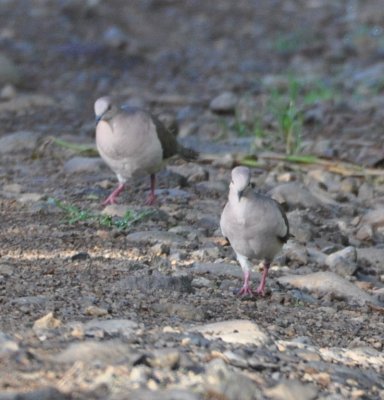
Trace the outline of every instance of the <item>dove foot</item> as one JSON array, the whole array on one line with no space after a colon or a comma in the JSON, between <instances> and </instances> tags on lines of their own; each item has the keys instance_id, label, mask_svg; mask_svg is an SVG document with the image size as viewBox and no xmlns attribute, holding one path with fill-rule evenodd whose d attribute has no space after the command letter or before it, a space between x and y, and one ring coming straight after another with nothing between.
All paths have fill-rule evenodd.
<instances>
[{"instance_id":1,"label":"dove foot","mask_svg":"<svg viewBox=\"0 0 384 400\"><path fill-rule=\"evenodd\" d=\"M123 190L125 186L124 184L120 183L116 189L108 196L102 204L103 206L116 204L116 199L118 196Z\"/></svg>"}]
</instances>

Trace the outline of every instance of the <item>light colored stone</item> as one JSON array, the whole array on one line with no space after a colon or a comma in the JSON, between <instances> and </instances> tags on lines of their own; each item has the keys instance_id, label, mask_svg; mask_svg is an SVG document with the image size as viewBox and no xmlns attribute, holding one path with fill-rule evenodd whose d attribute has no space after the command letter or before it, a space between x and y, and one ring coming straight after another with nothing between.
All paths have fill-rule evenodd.
<instances>
[{"instance_id":1,"label":"light colored stone","mask_svg":"<svg viewBox=\"0 0 384 400\"><path fill-rule=\"evenodd\" d=\"M279 383L274 387L265 389L265 393L270 399L277 400L312 400L316 398L318 392L315 386L311 384L304 384L299 381L295 380L286 380Z\"/></svg>"},{"instance_id":2,"label":"light colored stone","mask_svg":"<svg viewBox=\"0 0 384 400\"><path fill-rule=\"evenodd\" d=\"M302 208L314 208L321 205L320 201L304 186L297 182L289 182L276 186L269 192L270 196L280 203L285 203L291 208L301 207Z\"/></svg>"},{"instance_id":3,"label":"light colored stone","mask_svg":"<svg viewBox=\"0 0 384 400\"><path fill-rule=\"evenodd\" d=\"M63 167L64 172L68 174L78 173L83 172L92 172L96 171L100 169L105 165L101 158L97 157L84 157L76 156L66 161Z\"/></svg>"},{"instance_id":4,"label":"light colored stone","mask_svg":"<svg viewBox=\"0 0 384 400\"><path fill-rule=\"evenodd\" d=\"M7 354L11 354L16 352L19 350L19 346L11 337L4 333L0 331L0 356L3 356Z\"/></svg>"},{"instance_id":5,"label":"light colored stone","mask_svg":"<svg viewBox=\"0 0 384 400\"><path fill-rule=\"evenodd\" d=\"M356 262L357 260L357 255L356 248L352 246L349 246L341 250L333 253L327 256L325 260L325 264L330 268L330 270L344 277L351 276L356 272L358 266Z\"/></svg>"},{"instance_id":6,"label":"light colored stone","mask_svg":"<svg viewBox=\"0 0 384 400\"><path fill-rule=\"evenodd\" d=\"M294 275L283 276L277 279L280 284L285 285L290 285L300 289L305 289L312 293L314 293L321 296L327 294L331 294L337 298L345 299L354 304L362 305L366 303L375 303L376 301L374 297L365 292L352 283L332 272L319 272L302 276Z\"/></svg>"},{"instance_id":7,"label":"light colored stone","mask_svg":"<svg viewBox=\"0 0 384 400\"><path fill-rule=\"evenodd\" d=\"M126 205L122 204L114 204L110 205L107 205L103 210L101 213L104 215L120 217L120 218L124 217L128 210L129 212L130 208L130 207Z\"/></svg>"},{"instance_id":8,"label":"light colored stone","mask_svg":"<svg viewBox=\"0 0 384 400\"><path fill-rule=\"evenodd\" d=\"M230 92L223 92L212 100L210 103L209 108L210 106L211 111L218 113L233 113L235 110L238 100L237 96L234 93Z\"/></svg>"},{"instance_id":9,"label":"light colored stone","mask_svg":"<svg viewBox=\"0 0 384 400\"><path fill-rule=\"evenodd\" d=\"M241 269L237 264L221 263L195 263L192 269L194 274L198 273L205 274L209 274L215 276L226 276L226 277L230 276L235 277L242 278L243 275Z\"/></svg>"},{"instance_id":10,"label":"light colored stone","mask_svg":"<svg viewBox=\"0 0 384 400\"><path fill-rule=\"evenodd\" d=\"M14 133L6 134L0 138L0 154L6 154L14 152L30 151L34 149L37 145L38 139L42 136L40 132L24 131L19 131Z\"/></svg>"},{"instance_id":11,"label":"light colored stone","mask_svg":"<svg viewBox=\"0 0 384 400\"><path fill-rule=\"evenodd\" d=\"M35 203L41 201L45 196L44 194L40 193L23 193L16 199L21 203Z\"/></svg>"},{"instance_id":12,"label":"light colored stone","mask_svg":"<svg viewBox=\"0 0 384 400\"><path fill-rule=\"evenodd\" d=\"M107 334L111 336L117 335L121 335L125 337L130 337L135 334L136 330L137 330L138 326L137 322L131 320L125 319L121 319L101 320L95 319L85 323L84 326L85 333L87 334L95 330L101 330Z\"/></svg>"},{"instance_id":13,"label":"light colored stone","mask_svg":"<svg viewBox=\"0 0 384 400\"><path fill-rule=\"evenodd\" d=\"M243 344L253 344L257 346L261 346L270 342L270 338L268 336L258 325L251 321L247 320L227 320L229 321L218 322L194 327L189 330L192 332L196 331L203 334L208 339L213 340L219 338L228 343Z\"/></svg>"},{"instance_id":14,"label":"light colored stone","mask_svg":"<svg viewBox=\"0 0 384 400\"><path fill-rule=\"evenodd\" d=\"M152 244L159 243L163 243L171 245L180 244L184 243L186 239L181 236L171 232L163 231L139 231L127 235L127 240L133 242L147 242Z\"/></svg>"},{"instance_id":15,"label":"light colored stone","mask_svg":"<svg viewBox=\"0 0 384 400\"><path fill-rule=\"evenodd\" d=\"M84 312L85 314L90 316L99 317L104 316L108 314L108 311L105 309L97 306L91 305L86 308Z\"/></svg>"},{"instance_id":16,"label":"light colored stone","mask_svg":"<svg viewBox=\"0 0 384 400\"><path fill-rule=\"evenodd\" d=\"M62 326L62 322L54 317L53 312L50 312L43 317L35 321L33 325L33 329L35 332L40 330L49 329L54 329L59 327Z\"/></svg>"}]
</instances>

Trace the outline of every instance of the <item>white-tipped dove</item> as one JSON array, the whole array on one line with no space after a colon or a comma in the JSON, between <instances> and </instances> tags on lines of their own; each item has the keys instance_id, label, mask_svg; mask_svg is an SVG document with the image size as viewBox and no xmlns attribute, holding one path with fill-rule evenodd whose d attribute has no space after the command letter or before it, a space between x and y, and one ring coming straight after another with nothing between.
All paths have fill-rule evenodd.
<instances>
[{"instance_id":1,"label":"white-tipped dove","mask_svg":"<svg viewBox=\"0 0 384 400\"><path fill-rule=\"evenodd\" d=\"M260 284L256 290L256 294L265 295L265 285L269 267L273 259L290 236L288 221L285 213L279 203L268 197L254 192L250 185L250 171L247 167L239 166L232 170L232 179L229 188L228 200L222 213L220 223L222 233L229 241L235 252L243 272L244 284L237 294L242 295L255 295L250 286L250 265L252 259L263 260L263 271Z\"/></svg>"},{"instance_id":2,"label":"white-tipped dove","mask_svg":"<svg viewBox=\"0 0 384 400\"><path fill-rule=\"evenodd\" d=\"M197 153L180 145L173 134L154 116L145 110L134 107L119 108L107 95L96 100L94 107L96 118L96 145L101 157L117 176L119 183L116 189L108 196L102 205L114 204L117 197L125 187L127 180L133 177L149 175L151 181L150 192L145 204L153 204L155 200L155 173L160 170L165 160L177 154L187 160L197 159Z\"/></svg>"}]
</instances>

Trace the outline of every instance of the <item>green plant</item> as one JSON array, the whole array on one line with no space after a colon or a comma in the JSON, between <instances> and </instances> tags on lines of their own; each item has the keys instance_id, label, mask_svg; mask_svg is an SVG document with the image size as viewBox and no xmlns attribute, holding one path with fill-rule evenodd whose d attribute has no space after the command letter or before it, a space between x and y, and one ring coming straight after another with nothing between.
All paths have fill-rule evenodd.
<instances>
[{"instance_id":1,"label":"green plant","mask_svg":"<svg viewBox=\"0 0 384 400\"><path fill-rule=\"evenodd\" d=\"M297 98L299 90L298 85L295 83L290 86L288 99L287 96L282 95L275 91L272 94L269 107L277 123L280 135L283 141L284 141L286 154L290 155L299 152L301 145L301 137L303 121L301 113L298 108L297 103Z\"/></svg>"},{"instance_id":2,"label":"green plant","mask_svg":"<svg viewBox=\"0 0 384 400\"><path fill-rule=\"evenodd\" d=\"M119 230L124 230L129 228L134 224L148 217L153 214L153 210L142 210L138 211L132 210L127 210L123 217L119 217L107 215L98 214L88 210L84 210L74 205L65 203L55 198L49 198L47 202L59 208L65 213L64 222L69 224L73 224L78 222L85 221L92 223L96 223L104 227L111 228L116 228Z\"/></svg>"}]
</instances>

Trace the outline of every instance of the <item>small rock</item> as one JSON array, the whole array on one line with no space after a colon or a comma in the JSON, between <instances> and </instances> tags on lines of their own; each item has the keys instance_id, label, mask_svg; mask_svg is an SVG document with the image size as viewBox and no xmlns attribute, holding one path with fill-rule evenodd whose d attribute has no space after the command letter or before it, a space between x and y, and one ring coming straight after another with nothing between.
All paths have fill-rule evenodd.
<instances>
[{"instance_id":1,"label":"small rock","mask_svg":"<svg viewBox=\"0 0 384 400\"><path fill-rule=\"evenodd\" d=\"M27 131L21 131L5 135L0 138L0 154L6 154L19 151L20 152L33 150L37 145L38 140L41 136L41 133L37 132Z\"/></svg>"},{"instance_id":2,"label":"small rock","mask_svg":"<svg viewBox=\"0 0 384 400\"><path fill-rule=\"evenodd\" d=\"M106 45L113 48L118 49L123 47L127 44L128 40L127 36L119 27L115 26L110 26L103 34L103 40Z\"/></svg>"},{"instance_id":3,"label":"small rock","mask_svg":"<svg viewBox=\"0 0 384 400\"><path fill-rule=\"evenodd\" d=\"M173 369L177 368L180 360L180 352L176 349L159 349L161 350L156 350L152 355L153 357L149 359L149 364L153 367L166 368Z\"/></svg>"},{"instance_id":4,"label":"small rock","mask_svg":"<svg viewBox=\"0 0 384 400\"><path fill-rule=\"evenodd\" d=\"M231 114L235 112L235 110L238 100L237 96L234 93L230 92L223 92L218 96L211 101L209 106L211 111L215 113L222 114Z\"/></svg>"},{"instance_id":5,"label":"small rock","mask_svg":"<svg viewBox=\"0 0 384 400\"><path fill-rule=\"evenodd\" d=\"M108 315L108 310L107 310L103 308L92 305L86 308L84 312L85 314L90 316L99 317L103 316Z\"/></svg>"},{"instance_id":6,"label":"small rock","mask_svg":"<svg viewBox=\"0 0 384 400\"><path fill-rule=\"evenodd\" d=\"M0 331L0 357L4 357L7 354L11 354L16 352L19 350L19 346L11 337L4 333Z\"/></svg>"},{"instance_id":7,"label":"small rock","mask_svg":"<svg viewBox=\"0 0 384 400\"><path fill-rule=\"evenodd\" d=\"M202 333L209 340L221 338L224 342L239 344L253 344L257 346L265 345L270 342L270 339L266 333L254 322L247 320L230 320L226 321L213 323L192 327L189 331Z\"/></svg>"},{"instance_id":8,"label":"small rock","mask_svg":"<svg viewBox=\"0 0 384 400\"><path fill-rule=\"evenodd\" d=\"M33 329L35 332L40 330L49 329L54 329L60 327L62 324L62 322L54 317L53 312L50 312L43 317L35 321L33 325Z\"/></svg>"},{"instance_id":9,"label":"small rock","mask_svg":"<svg viewBox=\"0 0 384 400\"><path fill-rule=\"evenodd\" d=\"M290 380L281 382L274 387L265 389L265 394L270 398L274 400L311 400L317 397L318 392L315 386L311 384L304 384L299 381L295 380Z\"/></svg>"},{"instance_id":10,"label":"small rock","mask_svg":"<svg viewBox=\"0 0 384 400\"><path fill-rule=\"evenodd\" d=\"M4 192L10 193L19 194L22 192L22 187L20 184L14 183L10 183L12 184L7 184L3 185L2 190Z\"/></svg>"},{"instance_id":11,"label":"small rock","mask_svg":"<svg viewBox=\"0 0 384 400\"><path fill-rule=\"evenodd\" d=\"M331 271L336 273L339 275L344 277L351 276L355 273L358 267L356 262L357 258L357 254L356 250L353 246L349 246L339 251L333 253L327 256L325 260L325 264L329 267Z\"/></svg>"},{"instance_id":12,"label":"small rock","mask_svg":"<svg viewBox=\"0 0 384 400\"><path fill-rule=\"evenodd\" d=\"M0 400L70 400L73 398L71 394L62 392L53 387L42 387L44 388L33 389L35 390L24 392L9 392L8 390L5 396L0 392Z\"/></svg>"},{"instance_id":13,"label":"small rock","mask_svg":"<svg viewBox=\"0 0 384 400\"><path fill-rule=\"evenodd\" d=\"M16 64L8 58L5 54L1 53L0 54L0 87L1 87L7 84L17 84L19 83L21 78L19 70Z\"/></svg>"},{"instance_id":14,"label":"small rock","mask_svg":"<svg viewBox=\"0 0 384 400\"><path fill-rule=\"evenodd\" d=\"M311 241L313 235L312 230L313 230L310 223L306 221L307 219L307 215L305 211L297 209L287 213L287 217L289 222L290 230L291 234L294 236L295 240L302 244L305 244Z\"/></svg>"},{"instance_id":15,"label":"small rock","mask_svg":"<svg viewBox=\"0 0 384 400\"><path fill-rule=\"evenodd\" d=\"M7 84L1 89L0 94L0 98L4 100L9 100L15 97L17 94L15 87L11 84Z\"/></svg>"},{"instance_id":16,"label":"small rock","mask_svg":"<svg viewBox=\"0 0 384 400\"><path fill-rule=\"evenodd\" d=\"M107 334L111 336L121 335L127 338L131 337L135 334L138 327L138 324L134 321L126 319L122 319L100 320L95 319L85 323L84 326L85 333L88 335L95 330L101 330Z\"/></svg>"},{"instance_id":17,"label":"small rock","mask_svg":"<svg viewBox=\"0 0 384 400\"><path fill-rule=\"evenodd\" d=\"M141 356L136 353L133 353L130 347L116 340L112 340L100 342L91 340L86 341L71 343L68 347L57 354L51 356L53 362L66 363L73 363L80 360L83 363L95 363L99 362L104 363L117 364L128 361L131 364L137 361Z\"/></svg>"},{"instance_id":18,"label":"small rock","mask_svg":"<svg viewBox=\"0 0 384 400\"><path fill-rule=\"evenodd\" d=\"M284 285L288 284L300 289L305 289L312 293L315 293L320 296L327 295L331 295L336 298L349 300L348 301L353 304L363 305L366 303L375 303L376 299L365 292L352 283L332 272L316 272L318 273L309 274L304 276L292 275L281 277L277 279L280 284Z\"/></svg>"},{"instance_id":19,"label":"small rock","mask_svg":"<svg viewBox=\"0 0 384 400\"><path fill-rule=\"evenodd\" d=\"M45 196L44 194L38 193L23 193L16 199L21 203L35 203L41 201Z\"/></svg>"},{"instance_id":20,"label":"small rock","mask_svg":"<svg viewBox=\"0 0 384 400\"><path fill-rule=\"evenodd\" d=\"M115 286L122 288L123 291L137 290L146 293L152 293L161 290L173 292L188 293L193 293L192 283L192 276L186 275L181 275L175 276L162 274L156 271L152 274L129 276L117 282Z\"/></svg>"},{"instance_id":21,"label":"small rock","mask_svg":"<svg viewBox=\"0 0 384 400\"><path fill-rule=\"evenodd\" d=\"M203 181L205 182L200 182L195 185L195 190L199 193L205 195L221 195L225 194L228 190L228 186L226 183L219 181Z\"/></svg>"},{"instance_id":22,"label":"small rock","mask_svg":"<svg viewBox=\"0 0 384 400\"><path fill-rule=\"evenodd\" d=\"M13 265L5 263L1 263L0 266L0 275L5 276L10 276L15 272L15 268Z\"/></svg>"},{"instance_id":23,"label":"small rock","mask_svg":"<svg viewBox=\"0 0 384 400\"><path fill-rule=\"evenodd\" d=\"M66 161L63 167L64 172L68 174L78 173L83 172L93 172L103 167L104 163L101 158L97 157L84 157L76 156Z\"/></svg>"},{"instance_id":24,"label":"small rock","mask_svg":"<svg viewBox=\"0 0 384 400\"><path fill-rule=\"evenodd\" d=\"M288 259L292 261L296 261L300 264L304 265L307 264L308 260L308 255L306 247L300 244L293 241L288 241L284 246L284 254Z\"/></svg>"},{"instance_id":25,"label":"small rock","mask_svg":"<svg viewBox=\"0 0 384 400\"><path fill-rule=\"evenodd\" d=\"M206 384L205 384L207 392L205 398L213 398L229 400L252 400L262 398L260 391L256 383L244 374L234 371L227 366L222 359L217 358L207 364L205 376Z\"/></svg>"},{"instance_id":26,"label":"small rock","mask_svg":"<svg viewBox=\"0 0 384 400\"><path fill-rule=\"evenodd\" d=\"M154 304L152 307L155 312L159 313L163 313L167 315L171 315L173 317L177 316L178 317L185 320L203 321L206 318L204 310L200 307L196 307L195 305L173 303L167 302L169 303L164 303Z\"/></svg>"},{"instance_id":27,"label":"small rock","mask_svg":"<svg viewBox=\"0 0 384 400\"><path fill-rule=\"evenodd\" d=\"M269 193L275 200L282 204L287 204L289 208L314 208L320 206L321 204L317 198L304 186L297 182L290 182L279 185L272 189Z\"/></svg>"},{"instance_id":28,"label":"small rock","mask_svg":"<svg viewBox=\"0 0 384 400\"><path fill-rule=\"evenodd\" d=\"M363 182L361 186L359 187L358 192L358 200L362 202L370 201L373 199L374 195L374 189L372 185L366 182Z\"/></svg>"},{"instance_id":29,"label":"small rock","mask_svg":"<svg viewBox=\"0 0 384 400\"><path fill-rule=\"evenodd\" d=\"M130 207L126 205L120 204L110 204L112 205L108 205L102 210L101 214L111 216L113 217L114 216L118 217L123 218L130 209Z\"/></svg>"},{"instance_id":30,"label":"small rock","mask_svg":"<svg viewBox=\"0 0 384 400\"><path fill-rule=\"evenodd\" d=\"M192 280L192 286L198 288L208 288L213 286L213 284L209 279L202 277L197 277Z\"/></svg>"},{"instance_id":31,"label":"small rock","mask_svg":"<svg viewBox=\"0 0 384 400\"><path fill-rule=\"evenodd\" d=\"M242 278L243 275L240 267L235 264L221 263L195 263L192 268L192 272L194 273L206 274L210 274L214 276L226 276L226 277L230 276L235 277Z\"/></svg>"},{"instance_id":32,"label":"small rock","mask_svg":"<svg viewBox=\"0 0 384 400\"><path fill-rule=\"evenodd\" d=\"M166 168L174 173L178 174L186 178L188 183L193 183L205 181L209 179L209 174L207 170L201 166L194 163L185 163L187 164L175 165L171 165Z\"/></svg>"},{"instance_id":33,"label":"small rock","mask_svg":"<svg viewBox=\"0 0 384 400\"><path fill-rule=\"evenodd\" d=\"M157 243L163 243L171 245L181 244L185 242L185 238L177 234L171 232L161 231L139 231L127 235L127 240L133 242L145 242L154 244Z\"/></svg>"},{"instance_id":34,"label":"small rock","mask_svg":"<svg viewBox=\"0 0 384 400\"><path fill-rule=\"evenodd\" d=\"M362 225L357 231L355 235L358 240L363 241L368 241L372 240L374 235L373 228L369 225Z\"/></svg>"}]
</instances>

